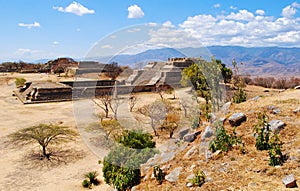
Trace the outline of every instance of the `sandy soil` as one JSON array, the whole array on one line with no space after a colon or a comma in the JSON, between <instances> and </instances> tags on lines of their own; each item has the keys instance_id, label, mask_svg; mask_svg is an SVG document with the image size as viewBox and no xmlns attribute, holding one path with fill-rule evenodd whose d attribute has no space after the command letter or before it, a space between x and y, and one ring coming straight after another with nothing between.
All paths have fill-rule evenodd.
<instances>
[{"instance_id":1,"label":"sandy soil","mask_svg":"<svg viewBox=\"0 0 300 191\"><path fill-rule=\"evenodd\" d=\"M71 151L67 153L68 157L66 159L67 164L62 164L51 166L43 166L37 161L31 161L26 158L33 148L38 152L38 146L29 146L17 148L10 144L4 144L7 135L19 129L42 123L56 122L61 121L65 124L75 128L76 124L73 112L73 102L50 103L23 105L19 100L12 96L13 90L15 89L14 80L10 79L7 85L5 78L23 77L29 81L51 80L54 81L58 79L54 76L50 76L43 74L19 74L9 75L0 74L0 119L1 117L0 129L0 190L7 191L39 190L48 191L59 190L63 191L68 190L86 190L81 185L85 173L95 170L99 172L101 181L101 185L92 189L102 191L113 189L104 183L103 183L101 166L98 163L99 158L91 152L81 139L67 145L67 148L71 148Z\"/></svg>"}]
</instances>

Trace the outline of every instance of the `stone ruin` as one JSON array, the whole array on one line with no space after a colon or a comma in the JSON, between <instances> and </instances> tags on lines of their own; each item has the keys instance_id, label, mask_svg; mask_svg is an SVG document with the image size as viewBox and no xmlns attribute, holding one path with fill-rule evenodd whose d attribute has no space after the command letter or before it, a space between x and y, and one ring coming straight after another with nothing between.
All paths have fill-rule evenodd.
<instances>
[{"instance_id":1,"label":"stone ruin","mask_svg":"<svg viewBox=\"0 0 300 191\"><path fill-rule=\"evenodd\" d=\"M106 94L111 94L117 86L117 94L126 94L134 92L152 92L156 91L158 87L171 87L173 88L180 87L181 73L183 69L188 67L194 63L191 58L169 58L167 62L150 62L141 70L135 70L133 74L125 81L120 82L115 80L89 80L57 82L27 82L25 86L15 91L16 96L25 104L30 103L37 103L59 101L65 101L96 96L100 96ZM92 72L97 72L101 73L106 71L107 65L95 62L83 62L80 63L76 74L82 74Z\"/></svg>"}]
</instances>

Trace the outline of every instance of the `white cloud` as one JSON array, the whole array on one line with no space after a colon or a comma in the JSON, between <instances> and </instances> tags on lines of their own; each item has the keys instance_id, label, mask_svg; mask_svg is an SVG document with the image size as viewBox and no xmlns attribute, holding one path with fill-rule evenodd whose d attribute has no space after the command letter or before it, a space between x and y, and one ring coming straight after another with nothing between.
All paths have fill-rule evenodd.
<instances>
[{"instance_id":1,"label":"white cloud","mask_svg":"<svg viewBox=\"0 0 300 191\"><path fill-rule=\"evenodd\" d=\"M256 10L256 12L255 13L259 15L264 15L265 13L265 11L263 10Z\"/></svg>"},{"instance_id":2,"label":"white cloud","mask_svg":"<svg viewBox=\"0 0 300 191\"><path fill-rule=\"evenodd\" d=\"M230 15L229 14L226 18L228 19L237 20L249 21L253 19L254 18L254 14L246 10L240 10L238 11L240 12L236 13L231 12Z\"/></svg>"},{"instance_id":3,"label":"white cloud","mask_svg":"<svg viewBox=\"0 0 300 191\"><path fill-rule=\"evenodd\" d=\"M144 17L144 13L141 8L137 5L133 5L129 7L128 8L128 18L140 18Z\"/></svg>"},{"instance_id":4,"label":"white cloud","mask_svg":"<svg viewBox=\"0 0 300 191\"><path fill-rule=\"evenodd\" d=\"M52 42L53 45L56 46L54 45L58 45L61 44L57 41Z\"/></svg>"},{"instance_id":5,"label":"white cloud","mask_svg":"<svg viewBox=\"0 0 300 191\"><path fill-rule=\"evenodd\" d=\"M169 27L171 28L175 27L172 23L171 21L167 21L162 24L164 28L165 27Z\"/></svg>"},{"instance_id":6,"label":"white cloud","mask_svg":"<svg viewBox=\"0 0 300 191\"><path fill-rule=\"evenodd\" d=\"M77 28L76 31L79 32L82 30L79 28Z\"/></svg>"},{"instance_id":7,"label":"white cloud","mask_svg":"<svg viewBox=\"0 0 300 191\"><path fill-rule=\"evenodd\" d=\"M41 26L39 22L35 22L31 24L19 23L18 22L18 26L23 27L27 27L29 29L33 28L34 26L34 28L39 27Z\"/></svg>"},{"instance_id":8,"label":"white cloud","mask_svg":"<svg viewBox=\"0 0 300 191\"><path fill-rule=\"evenodd\" d=\"M213 7L216 8L220 8L221 6L219 3L218 4L214 4Z\"/></svg>"},{"instance_id":9,"label":"white cloud","mask_svg":"<svg viewBox=\"0 0 300 191\"><path fill-rule=\"evenodd\" d=\"M81 4L74 1L71 4L64 8L62 7L54 7L52 8L61 12L71 13L76 15L81 16L85 14L94 14L95 12L94 10L90 9L87 8L82 5Z\"/></svg>"},{"instance_id":10,"label":"white cloud","mask_svg":"<svg viewBox=\"0 0 300 191\"><path fill-rule=\"evenodd\" d=\"M237 7L231 5L230 8L230 9L235 10L237 10Z\"/></svg>"},{"instance_id":11,"label":"white cloud","mask_svg":"<svg viewBox=\"0 0 300 191\"><path fill-rule=\"evenodd\" d=\"M282 10L282 16L287 18L291 18L295 15L297 11L296 8L291 5L290 5L286 7Z\"/></svg>"},{"instance_id":12,"label":"white cloud","mask_svg":"<svg viewBox=\"0 0 300 191\"><path fill-rule=\"evenodd\" d=\"M135 28L127 30L127 32L133 33L134 32L138 32L142 30L139 28Z\"/></svg>"},{"instance_id":13,"label":"white cloud","mask_svg":"<svg viewBox=\"0 0 300 191\"><path fill-rule=\"evenodd\" d=\"M256 10L254 13L246 10L239 10L237 12L225 13L215 16L208 14L202 14L189 17L183 22L179 26L180 31L184 31L200 41L204 45L229 45L252 46L291 46L300 47L300 17L290 17L288 18L284 16L276 18L272 16L265 15L264 10ZM171 42L181 44L182 39L189 40L178 31L165 28L167 27L162 27L162 29L157 31L152 32L153 42ZM300 7L300 4L294 4L293 7ZM191 42L186 41L188 45Z\"/></svg>"}]
</instances>

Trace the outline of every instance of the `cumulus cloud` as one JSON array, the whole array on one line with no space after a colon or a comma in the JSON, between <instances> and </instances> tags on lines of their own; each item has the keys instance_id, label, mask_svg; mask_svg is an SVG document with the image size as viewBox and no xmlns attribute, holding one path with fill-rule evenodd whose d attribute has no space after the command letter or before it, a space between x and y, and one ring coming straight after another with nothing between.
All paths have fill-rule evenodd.
<instances>
[{"instance_id":1,"label":"cumulus cloud","mask_svg":"<svg viewBox=\"0 0 300 191\"><path fill-rule=\"evenodd\" d=\"M256 12L255 13L259 15L264 15L265 13L265 11L263 10L256 10Z\"/></svg>"},{"instance_id":2,"label":"cumulus cloud","mask_svg":"<svg viewBox=\"0 0 300 191\"><path fill-rule=\"evenodd\" d=\"M28 24L22 23L18 23L18 26L23 27L27 27L29 29L33 28L34 26L34 28L39 27L41 26L39 22L33 22L35 23Z\"/></svg>"},{"instance_id":3,"label":"cumulus cloud","mask_svg":"<svg viewBox=\"0 0 300 191\"><path fill-rule=\"evenodd\" d=\"M140 18L144 17L144 13L141 8L137 5L131 5L133 6L129 6L128 9L128 18Z\"/></svg>"},{"instance_id":4,"label":"cumulus cloud","mask_svg":"<svg viewBox=\"0 0 300 191\"><path fill-rule=\"evenodd\" d=\"M237 7L231 5L230 8L230 9L235 10L237 10Z\"/></svg>"},{"instance_id":5,"label":"cumulus cloud","mask_svg":"<svg viewBox=\"0 0 300 191\"><path fill-rule=\"evenodd\" d=\"M81 4L74 1L71 4L64 8L62 7L54 7L52 8L61 12L71 13L76 15L81 16L85 14L94 14L95 12L94 10L90 9L87 8L82 5Z\"/></svg>"},{"instance_id":6,"label":"cumulus cloud","mask_svg":"<svg viewBox=\"0 0 300 191\"><path fill-rule=\"evenodd\" d=\"M300 47L300 17L288 17L284 16L276 17L266 15L265 10L256 10L254 13L247 10L238 10L230 13L223 13L219 15L202 14L188 17L185 21L179 24L179 28L174 27L170 28L166 27L166 24L171 24L171 22L167 22L162 26L160 30L152 31L151 34L152 37L151 42L156 43L162 42L178 44L180 46L184 46L184 41L186 42L186 46L190 46L193 42L192 38L197 39L201 42L201 44L206 46L215 45L228 45L253 46L293 46ZM300 5L295 3L289 6L296 8ZM188 38L186 34L192 35Z\"/></svg>"},{"instance_id":7,"label":"cumulus cloud","mask_svg":"<svg viewBox=\"0 0 300 191\"><path fill-rule=\"evenodd\" d=\"M171 21L167 21L163 23L163 26L166 27L171 27L171 28L175 27L172 23Z\"/></svg>"}]
</instances>

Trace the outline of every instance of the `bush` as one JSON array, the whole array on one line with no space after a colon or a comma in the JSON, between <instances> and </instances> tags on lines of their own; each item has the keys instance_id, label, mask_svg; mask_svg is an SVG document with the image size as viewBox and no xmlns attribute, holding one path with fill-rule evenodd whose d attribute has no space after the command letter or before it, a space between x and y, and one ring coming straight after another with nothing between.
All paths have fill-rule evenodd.
<instances>
[{"instance_id":1,"label":"bush","mask_svg":"<svg viewBox=\"0 0 300 191\"><path fill-rule=\"evenodd\" d=\"M165 177L165 174L159 166L155 166L153 167L154 175L154 176L156 180L159 184L163 184L162 183Z\"/></svg>"},{"instance_id":2,"label":"bush","mask_svg":"<svg viewBox=\"0 0 300 191\"><path fill-rule=\"evenodd\" d=\"M240 88L236 91L235 92L232 99L233 103L241 103L246 101L247 97L246 93L245 92L242 88Z\"/></svg>"},{"instance_id":3,"label":"bush","mask_svg":"<svg viewBox=\"0 0 300 191\"><path fill-rule=\"evenodd\" d=\"M269 160L269 165L271 166L282 165L284 161L284 157L281 151L282 142L280 141L279 137L270 130L270 125L268 121L268 116L264 113L259 113L258 115L259 123L255 126L254 130L257 132L255 133L256 139L256 148L259 150L268 150L270 159Z\"/></svg>"},{"instance_id":4,"label":"bush","mask_svg":"<svg viewBox=\"0 0 300 191\"><path fill-rule=\"evenodd\" d=\"M17 87L21 87L25 85L26 79L22 78L16 78L15 81L15 83Z\"/></svg>"},{"instance_id":5,"label":"bush","mask_svg":"<svg viewBox=\"0 0 300 191\"><path fill-rule=\"evenodd\" d=\"M193 178L189 181L194 185L192 186L196 186L201 187L205 182L205 175L203 171L202 170L198 170L195 174L194 178Z\"/></svg>"},{"instance_id":6,"label":"bush","mask_svg":"<svg viewBox=\"0 0 300 191\"><path fill-rule=\"evenodd\" d=\"M85 188L89 188L91 184L90 183L86 178L84 181L83 179L82 186Z\"/></svg>"},{"instance_id":7,"label":"bush","mask_svg":"<svg viewBox=\"0 0 300 191\"><path fill-rule=\"evenodd\" d=\"M242 145L242 141L240 137L236 136L236 134L235 129L234 129L232 134L227 134L227 133L223 125L220 125L216 130L216 137L212 140L210 141L209 145L209 149L213 151L214 152L218 150L225 151L223 152L228 152L233 146L238 144Z\"/></svg>"},{"instance_id":8,"label":"bush","mask_svg":"<svg viewBox=\"0 0 300 191\"><path fill-rule=\"evenodd\" d=\"M137 131L131 131L125 130L121 136L117 140L120 144L115 146L104 159L103 165L103 174L105 182L112 185L116 187L118 191L124 191L140 183L140 177L141 173L139 168L141 164L145 163L149 158L153 157L155 153L158 153L154 147L156 143L151 140L152 136L148 133L144 133Z\"/></svg>"}]
</instances>

